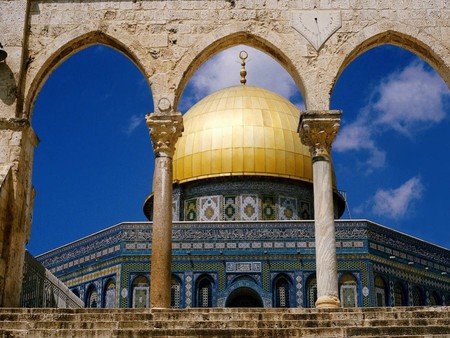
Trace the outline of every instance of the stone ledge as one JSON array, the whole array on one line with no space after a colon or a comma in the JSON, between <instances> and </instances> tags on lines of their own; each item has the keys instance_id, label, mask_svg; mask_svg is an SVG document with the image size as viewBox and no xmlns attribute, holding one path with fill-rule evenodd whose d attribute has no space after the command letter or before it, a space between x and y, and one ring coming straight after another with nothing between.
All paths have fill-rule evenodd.
<instances>
[{"instance_id":1,"label":"stone ledge","mask_svg":"<svg viewBox=\"0 0 450 338\"><path fill-rule=\"evenodd\" d=\"M51 309L12 309L0 308L0 337L56 337L60 338L75 337L200 337L330 337L416 337L450 337L450 307L402 307L394 308L287 309L264 309L248 308L242 309L220 308L196 309Z\"/></svg>"}]
</instances>

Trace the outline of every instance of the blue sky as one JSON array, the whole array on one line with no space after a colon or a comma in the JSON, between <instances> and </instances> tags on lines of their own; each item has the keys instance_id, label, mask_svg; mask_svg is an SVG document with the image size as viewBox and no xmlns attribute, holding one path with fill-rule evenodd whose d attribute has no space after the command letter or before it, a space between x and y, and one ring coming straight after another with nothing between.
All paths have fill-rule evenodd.
<instances>
[{"instance_id":1,"label":"blue sky","mask_svg":"<svg viewBox=\"0 0 450 338\"><path fill-rule=\"evenodd\" d=\"M146 81L134 64L121 54L107 47L96 45L80 51L61 64L46 82L37 100L33 115L33 126L41 141L35 152L33 183L37 192L35 203L31 239L27 247L32 254L36 255L123 221L144 221L142 202L151 191L154 157L144 117L153 107L151 93ZM386 45L370 50L353 61L341 75L332 94L331 109L343 109L342 127L333 147L333 158L339 190L346 191L351 217L368 219L450 249L450 158L450 142L448 138L450 127L450 91L436 72L413 54L397 47ZM189 82L180 102L180 109L183 113L195 102L216 90L239 83L239 61L237 55L243 46L237 46L218 54L202 66ZM262 86L283 95L299 107L303 107L302 98L290 76L271 57L245 46L250 55L247 60L248 84Z\"/></svg>"}]
</instances>

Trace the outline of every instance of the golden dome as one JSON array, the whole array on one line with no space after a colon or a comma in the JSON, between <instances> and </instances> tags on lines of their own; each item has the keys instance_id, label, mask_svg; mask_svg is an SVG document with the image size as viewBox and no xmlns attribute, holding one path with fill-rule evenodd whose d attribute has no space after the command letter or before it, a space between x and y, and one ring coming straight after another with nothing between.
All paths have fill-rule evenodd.
<instances>
[{"instance_id":1,"label":"golden dome","mask_svg":"<svg viewBox=\"0 0 450 338\"><path fill-rule=\"evenodd\" d=\"M272 92L259 87L240 85L221 90L206 97L191 108L184 116L184 132L178 140L173 160L173 180L180 183L199 179L222 176L241 175L268 176L283 177L312 182L312 167L309 149L301 143L297 130L300 113L299 109L284 98Z\"/></svg>"}]
</instances>

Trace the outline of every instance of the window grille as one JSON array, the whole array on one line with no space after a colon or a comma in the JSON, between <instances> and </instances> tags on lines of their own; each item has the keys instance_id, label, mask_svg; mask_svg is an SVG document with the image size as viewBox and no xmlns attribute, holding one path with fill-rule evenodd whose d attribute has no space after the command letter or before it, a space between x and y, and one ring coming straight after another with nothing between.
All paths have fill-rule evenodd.
<instances>
[{"instance_id":1,"label":"window grille","mask_svg":"<svg viewBox=\"0 0 450 338\"><path fill-rule=\"evenodd\" d=\"M172 284L171 289L171 307L174 308L180 308L181 303L180 298L180 285L178 284Z\"/></svg>"}]
</instances>

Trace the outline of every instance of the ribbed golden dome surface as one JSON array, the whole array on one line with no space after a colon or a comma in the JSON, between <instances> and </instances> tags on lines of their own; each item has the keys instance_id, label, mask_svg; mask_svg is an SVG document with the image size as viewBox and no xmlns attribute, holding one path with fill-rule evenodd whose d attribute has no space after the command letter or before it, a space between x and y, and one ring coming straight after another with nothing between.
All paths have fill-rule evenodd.
<instances>
[{"instance_id":1,"label":"ribbed golden dome surface","mask_svg":"<svg viewBox=\"0 0 450 338\"><path fill-rule=\"evenodd\" d=\"M259 175L292 178L312 182L312 167L309 149L301 143L297 130L300 112L294 105L284 98L272 92L259 87L240 85L221 90L210 95L200 101L189 110L184 116L184 132L178 140L173 160L174 169L173 173L174 181L185 182L203 178L236 175Z\"/></svg>"}]
</instances>

